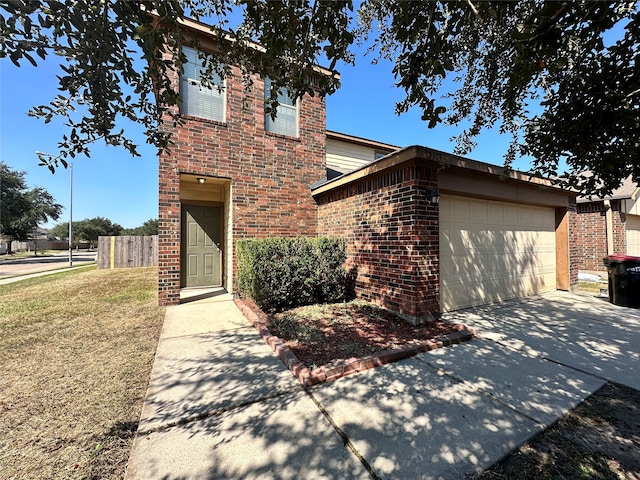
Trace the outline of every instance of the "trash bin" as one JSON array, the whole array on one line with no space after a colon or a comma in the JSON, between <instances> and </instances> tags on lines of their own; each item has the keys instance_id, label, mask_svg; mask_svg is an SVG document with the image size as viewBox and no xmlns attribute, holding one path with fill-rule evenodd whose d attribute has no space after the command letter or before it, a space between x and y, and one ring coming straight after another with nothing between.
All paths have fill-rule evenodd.
<instances>
[{"instance_id":1,"label":"trash bin","mask_svg":"<svg viewBox=\"0 0 640 480\"><path fill-rule=\"evenodd\" d=\"M634 307L640 307L640 257L623 255L609 255L603 259L608 271L608 281L609 299L611 303L621 306Z\"/></svg>"}]
</instances>

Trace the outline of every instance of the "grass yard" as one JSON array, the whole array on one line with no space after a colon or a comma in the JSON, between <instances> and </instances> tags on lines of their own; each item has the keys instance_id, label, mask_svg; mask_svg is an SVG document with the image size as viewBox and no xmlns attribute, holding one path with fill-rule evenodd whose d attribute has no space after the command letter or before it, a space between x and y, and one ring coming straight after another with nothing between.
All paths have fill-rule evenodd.
<instances>
[{"instance_id":1,"label":"grass yard","mask_svg":"<svg viewBox=\"0 0 640 480\"><path fill-rule=\"evenodd\" d=\"M2 478L13 479L41 478L54 479L119 479L123 477L138 421L165 310L157 306L156 285L157 267L137 269L71 271L0 286L0 434L0 470Z\"/></svg>"},{"instance_id":2,"label":"grass yard","mask_svg":"<svg viewBox=\"0 0 640 480\"><path fill-rule=\"evenodd\" d=\"M607 289L609 284L604 283L584 281L580 281L578 284L579 291L587 293L599 295L602 288Z\"/></svg>"}]
</instances>

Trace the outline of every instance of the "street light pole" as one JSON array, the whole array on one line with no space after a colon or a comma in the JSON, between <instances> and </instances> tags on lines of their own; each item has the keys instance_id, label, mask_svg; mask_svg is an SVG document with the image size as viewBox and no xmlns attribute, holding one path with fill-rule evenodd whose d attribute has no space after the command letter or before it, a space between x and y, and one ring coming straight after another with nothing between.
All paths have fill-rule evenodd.
<instances>
[{"instance_id":1,"label":"street light pole","mask_svg":"<svg viewBox=\"0 0 640 480\"><path fill-rule=\"evenodd\" d=\"M69 163L70 169L70 193L69 226L69 267L73 267L72 246L72 222L73 214L72 216L73 194L73 186L72 188L73 183L72 179L73 173L73 163Z\"/></svg>"}]
</instances>

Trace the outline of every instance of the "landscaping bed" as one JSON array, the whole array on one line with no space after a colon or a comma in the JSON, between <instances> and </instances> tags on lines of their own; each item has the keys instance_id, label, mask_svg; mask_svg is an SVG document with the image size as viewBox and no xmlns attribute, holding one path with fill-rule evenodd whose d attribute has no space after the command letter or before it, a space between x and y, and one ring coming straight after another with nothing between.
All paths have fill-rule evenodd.
<instances>
[{"instance_id":1,"label":"landscaping bed","mask_svg":"<svg viewBox=\"0 0 640 480\"><path fill-rule=\"evenodd\" d=\"M307 386L395 361L433 349L470 339L475 334L462 325L441 321L432 321L414 325L402 318L376 305L358 300L349 302L299 307L279 313L265 314L250 300L237 300L238 305L301 383Z\"/></svg>"},{"instance_id":2,"label":"landscaping bed","mask_svg":"<svg viewBox=\"0 0 640 480\"><path fill-rule=\"evenodd\" d=\"M355 357L362 357L385 350L397 349L409 343L424 340L431 340L458 331L450 322L436 321L415 325L380 307L363 301L353 301L347 303L307 306L267 316L267 325L272 334L280 338L305 365L310 369Z\"/></svg>"}]
</instances>

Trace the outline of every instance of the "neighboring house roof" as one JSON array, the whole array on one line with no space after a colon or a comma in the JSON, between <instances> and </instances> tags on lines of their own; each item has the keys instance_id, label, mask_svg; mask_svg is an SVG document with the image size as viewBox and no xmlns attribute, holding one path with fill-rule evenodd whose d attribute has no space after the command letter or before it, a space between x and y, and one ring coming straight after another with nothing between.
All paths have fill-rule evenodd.
<instances>
[{"instance_id":1,"label":"neighboring house roof","mask_svg":"<svg viewBox=\"0 0 640 480\"><path fill-rule=\"evenodd\" d=\"M605 200L612 200L629 199L633 198L640 188L636 182L635 183L630 175L624 180L620 186L612 192L612 195L603 197L595 197L581 196L577 198L577 203L582 203L597 202Z\"/></svg>"}]
</instances>

